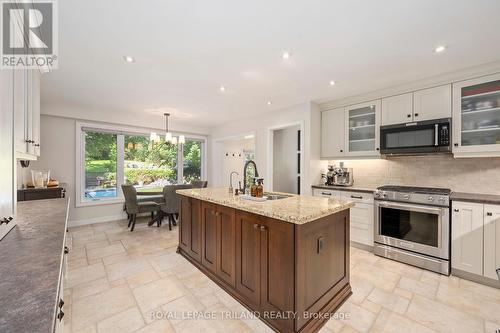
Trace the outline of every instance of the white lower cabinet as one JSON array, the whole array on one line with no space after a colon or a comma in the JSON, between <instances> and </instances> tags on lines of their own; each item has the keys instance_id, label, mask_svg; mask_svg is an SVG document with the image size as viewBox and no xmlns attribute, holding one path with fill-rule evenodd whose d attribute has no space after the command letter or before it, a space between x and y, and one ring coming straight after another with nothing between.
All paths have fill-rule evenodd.
<instances>
[{"instance_id":1,"label":"white lower cabinet","mask_svg":"<svg viewBox=\"0 0 500 333\"><path fill-rule=\"evenodd\" d=\"M351 192L344 191L346 192L342 192L341 198L350 201L354 201L355 206L350 209L350 237L351 241L370 246L373 246L374 228L374 202L373 195L369 193Z\"/></svg>"},{"instance_id":2,"label":"white lower cabinet","mask_svg":"<svg viewBox=\"0 0 500 333\"><path fill-rule=\"evenodd\" d=\"M496 205L485 205L484 208L485 215L484 220L484 276L495 280L500 279L498 275L500 270L500 206Z\"/></svg>"},{"instance_id":3,"label":"white lower cabinet","mask_svg":"<svg viewBox=\"0 0 500 333\"><path fill-rule=\"evenodd\" d=\"M451 263L452 267L467 272L482 275L483 269L483 204L463 202L452 202L452 222L451 226L452 232L452 240L451 238L452 248Z\"/></svg>"},{"instance_id":4,"label":"white lower cabinet","mask_svg":"<svg viewBox=\"0 0 500 333\"><path fill-rule=\"evenodd\" d=\"M452 204L453 213L452 218L452 268L482 276L492 279L498 280L497 270L500 270L500 205L491 205L479 203L458 202L454 201Z\"/></svg>"},{"instance_id":5,"label":"white lower cabinet","mask_svg":"<svg viewBox=\"0 0 500 333\"><path fill-rule=\"evenodd\" d=\"M373 194L369 193L346 191L323 189L313 189L313 195L330 198L342 199L355 202L355 206L350 209L350 240L364 245L373 246L374 224L374 201Z\"/></svg>"}]
</instances>

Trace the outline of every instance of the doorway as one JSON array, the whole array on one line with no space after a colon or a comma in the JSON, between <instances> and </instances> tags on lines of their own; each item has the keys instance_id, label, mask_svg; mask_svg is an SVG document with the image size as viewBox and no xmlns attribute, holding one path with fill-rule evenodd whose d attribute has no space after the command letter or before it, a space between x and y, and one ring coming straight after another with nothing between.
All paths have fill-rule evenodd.
<instances>
[{"instance_id":1,"label":"doorway","mask_svg":"<svg viewBox=\"0 0 500 333\"><path fill-rule=\"evenodd\" d=\"M297 194L301 194L301 176L303 163L302 162L303 155L302 148L302 129L300 124L292 125L271 129L272 153L272 181L273 191L280 192Z\"/></svg>"}]
</instances>

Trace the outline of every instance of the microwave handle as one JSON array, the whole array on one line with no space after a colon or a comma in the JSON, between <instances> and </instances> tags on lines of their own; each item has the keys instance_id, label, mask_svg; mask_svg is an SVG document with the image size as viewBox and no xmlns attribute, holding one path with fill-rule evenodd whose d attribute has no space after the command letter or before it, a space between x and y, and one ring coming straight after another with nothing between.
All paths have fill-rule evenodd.
<instances>
[{"instance_id":1,"label":"microwave handle","mask_svg":"<svg viewBox=\"0 0 500 333\"><path fill-rule=\"evenodd\" d=\"M435 133L434 131L435 136L435 140L434 145L437 146L438 146L438 137L439 125L437 124L435 124Z\"/></svg>"}]
</instances>

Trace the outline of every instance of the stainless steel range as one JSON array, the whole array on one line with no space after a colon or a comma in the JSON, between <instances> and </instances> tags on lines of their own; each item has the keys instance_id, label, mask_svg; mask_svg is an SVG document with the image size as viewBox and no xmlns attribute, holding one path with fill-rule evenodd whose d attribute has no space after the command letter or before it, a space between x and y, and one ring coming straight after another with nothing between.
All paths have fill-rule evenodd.
<instances>
[{"instance_id":1,"label":"stainless steel range","mask_svg":"<svg viewBox=\"0 0 500 333\"><path fill-rule=\"evenodd\" d=\"M375 193L375 215L374 254L406 263L443 274L449 275L450 269L450 207L449 200L451 191L449 189L399 186L381 186Z\"/></svg>"}]
</instances>

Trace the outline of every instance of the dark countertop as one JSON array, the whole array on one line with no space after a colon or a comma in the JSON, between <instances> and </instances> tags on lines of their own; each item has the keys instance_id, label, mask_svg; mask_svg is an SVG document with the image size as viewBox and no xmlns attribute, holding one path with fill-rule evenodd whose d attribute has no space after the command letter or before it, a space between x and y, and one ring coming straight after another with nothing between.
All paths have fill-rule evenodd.
<instances>
[{"instance_id":1,"label":"dark countertop","mask_svg":"<svg viewBox=\"0 0 500 333\"><path fill-rule=\"evenodd\" d=\"M489 204L500 204L500 195L482 194L475 193L457 192L452 192L450 199L453 201L460 201L480 203Z\"/></svg>"},{"instance_id":2,"label":"dark countertop","mask_svg":"<svg viewBox=\"0 0 500 333\"><path fill-rule=\"evenodd\" d=\"M0 264L0 307L1 311L0 320L0 332L52 332L56 310L56 300L58 291L66 233L67 213L69 198L19 202L17 206L17 225L0 242L1 259Z\"/></svg>"},{"instance_id":3,"label":"dark countertop","mask_svg":"<svg viewBox=\"0 0 500 333\"><path fill-rule=\"evenodd\" d=\"M346 191L355 192L372 193L376 190L374 189L364 188L352 186L341 186L323 185L320 184L316 185L312 185L312 188L323 189L333 190Z\"/></svg>"}]
</instances>

